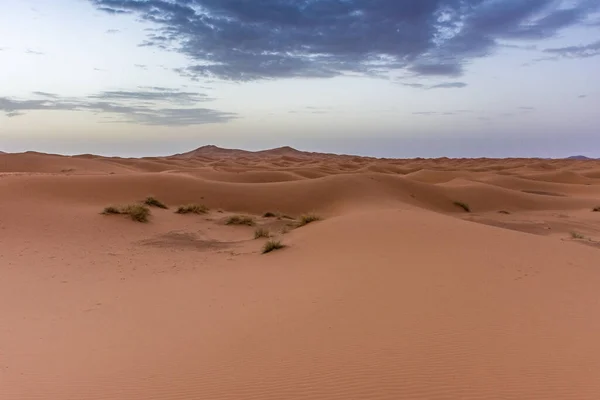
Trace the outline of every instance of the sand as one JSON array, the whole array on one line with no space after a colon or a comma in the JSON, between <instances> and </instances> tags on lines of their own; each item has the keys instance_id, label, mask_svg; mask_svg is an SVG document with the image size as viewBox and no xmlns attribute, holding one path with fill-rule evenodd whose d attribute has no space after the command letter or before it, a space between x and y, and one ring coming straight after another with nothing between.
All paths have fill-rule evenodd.
<instances>
[{"instance_id":1,"label":"sand","mask_svg":"<svg viewBox=\"0 0 600 400\"><path fill-rule=\"evenodd\" d=\"M600 160L488 159L381 159L306 153L288 147L255 153L207 146L183 155L137 159L110 158L88 155L68 157L36 153L0 154L0 400L85 400L382 399L599 399L600 390L600 212L590 211L600 204ZM139 202L151 194L171 208L152 208L149 223L137 223L121 215L101 215L104 206ZM286 247L268 254L260 254L266 239L254 239L255 227L226 225L228 217L238 214L254 216L257 226L269 229ZM174 214L178 204L202 203L211 209L204 215ZM323 219L298 228L297 221L303 213L315 213ZM262 217L266 211L278 213L279 218ZM471 213L454 204L464 202Z\"/></svg>"}]
</instances>

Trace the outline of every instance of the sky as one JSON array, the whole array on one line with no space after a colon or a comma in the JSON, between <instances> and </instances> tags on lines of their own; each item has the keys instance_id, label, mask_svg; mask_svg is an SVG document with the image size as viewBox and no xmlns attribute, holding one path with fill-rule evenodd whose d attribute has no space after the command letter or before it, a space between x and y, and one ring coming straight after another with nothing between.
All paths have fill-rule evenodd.
<instances>
[{"instance_id":1,"label":"sky","mask_svg":"<svg viewBox=\"0 0 600 400\"><path fill-rule=\"evenodd\" d=\"M209 144L254 150L287 145L303 150L394 157L561 157L579 154L600 158L600 0L0 0L0 151L17 152L29 150L65 154L89 153L124 156L169 155Z\"/></svg>"}]
</instances>

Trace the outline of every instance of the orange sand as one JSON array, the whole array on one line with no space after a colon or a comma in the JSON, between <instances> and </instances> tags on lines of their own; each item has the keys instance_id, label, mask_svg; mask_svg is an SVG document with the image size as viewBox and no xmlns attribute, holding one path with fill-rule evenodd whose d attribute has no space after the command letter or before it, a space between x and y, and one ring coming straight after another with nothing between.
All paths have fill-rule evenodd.
<instances>
[{"instance_id":1,"label":"orange sand","mask_svg":"<svg viewBox=\"0 0 600 400\"><path fill-rule=\"evenodd\" d=\"M600 162L571 160L483 159L394 160L305 153L287 147L255 153L207 146L191 153L161 158L127 159L87 155L71 157L34 153L0 154L0 399L5 400L230 400L467 399L600 399L600 214L590 210L600 204ZM123 216L100 215L106 205L137 202L150 194L171 206L170 211L153 208L149 224L136 223ZM226 217L238 213L255 215L258 226L268 227L287 247L271 254L259 254L266 239L254 240L254 227L225 225ZM308 211L325 219L294 230L289 219L262 218L266 210L297 217ZM172 208L193 201L212 208L207 215L177 215ZM454 205L455 200L469 204L471 214ZM574 240L571 231L585 236Z\"/></svg>"}]
</instances>

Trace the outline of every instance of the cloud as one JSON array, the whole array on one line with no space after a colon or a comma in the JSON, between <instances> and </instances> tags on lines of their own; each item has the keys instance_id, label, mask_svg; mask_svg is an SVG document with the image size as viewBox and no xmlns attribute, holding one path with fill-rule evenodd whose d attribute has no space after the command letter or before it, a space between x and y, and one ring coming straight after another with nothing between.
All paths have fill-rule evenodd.
<instances>
[{"instance_id":1,"label":"cloud","mask_svg":"<svg viewBox=\"0 0 600 400\"><path fill-rule=\"evenodd\" d=\"M147 70L147 65L141 64L134 64L135 67L143 70Z\"/></svg>"},{"instance_id":2,"label":"cloud","mask_svg":"<svg viewBox=\"0 0 600 400\"><path fill-rule=\"evenodd\" d=\"M172 105L192 105L198 102L211 100L205 95L200 93L182 92L175 89L159 88L160 90L121 91L111 91L80 98L68 98L44 92L34 92L33 94L39 97L46 97L42 100L22 100L6 97L0 97L0 109L9 117L15 117L31 111L84 111L98 113L104 113L114 118L114 122L136 123L147 125L182 126L226 122L238 116L233 113L229 113L207 108L189 107L176 107Z\"/></svg>"},{"instance_id":3,"label":"cloud","mask_svg":"<svg viewBox=\"0 0 600 400\"><path fill-rule=\"evenodd\" d=\"M600 55L600 40L587 45L573 46L564 47L558 48L549 48L544 50L544 52L563 58L587 58L596 56Z\"/></svg>"},{"instance_id":4,"label":"cloud","mask_svg":"<svg viewBox=\"0 0 600 400\"><path fill-rule=\"evenodd\" d=\"M585 95L579 95L578 97L579 99L583 99L587 97L587 95L583 94Z\"/></svg>"},{"instance_id":5,"label":"cloud","mask_svg":"<svg viewBox=\"0 0 600 400\"><path fill-rule=\"evenodd\" d=\"M429 89L448 88L463 88L467 86L467 84L462 82L447 82L438 84L430 86L429 85Z\"/></svg>"},{"instance_id":6,"label":"cloud","mask_svg":"<svg viewBox=\"0 0 600 400\"><path fill-rule=\"evenodd\" d=\"M536 109L535 107L525 106L522 106L518 107L518 109L524 112L535 111Z\"/></svg>"},{"instance_id":7,"label":"cloud","mask_svg":"<svg viewBox=\"0 0 600 400\"><path fill-rule=\"evenodd\" d=\"M328 78L346 74L379 76L393 70L403 70L410 74L427 77L432 76L458 77L464 73L465 66L473 59L490 55L505 41L517 46L522 42L553 37L563 29L584 24L600 6L596 0L420 0L321 0L316 1L266 0L247 1L239 0L89 0L98 10L111 14L132 14L155 26L141 45L176 50L192 60L192 64L176 69L182 75L194 78L210 76L226 80L243 81L300 77Z\"/></svg>"},{"instance_id":8,"label":"cloud","mask_svg":"<svg viewBox=\"0 0 600 400\"><path fill-rule=\"evenodd\" d=\"M104 33L109 34L114 34L122 32L118 29L109 29Z\"/></svg>"},{"instance_id":9,"label":"cloud","mask_svg":"<svg viewBox=\"0 0 600 400\"><path fill-rule=\"evenodd\" d=\"M46 92L39 91L35 91L31 93L37 96L52 98L58 98L59 96L55 94Z\"/></svg>"},{"instance_id":10,"label":"cloud","mask_svg":"<svg viewBox=\"0 0 600 400\"><path fill-rule=\"evenodd\" d=\"M32 55L36 55L40 56L46 54L42 52L29 49L28 49L24 52L27 54Z\"/></svg>"},{"instance_id":11,"label":"cloud","mask_svg":"<svg viewBox=\"0 0 600 400\"><path fill-rule=\"evenodd\" d=\"M459 88L463 88L469 86L465 83L461 82L445 82L437 84L429 85L418 83L402 83L402 85L413 88L418 89L428 89L426 90L435 89L444 89Z\"/></svg>"}]
</instances>

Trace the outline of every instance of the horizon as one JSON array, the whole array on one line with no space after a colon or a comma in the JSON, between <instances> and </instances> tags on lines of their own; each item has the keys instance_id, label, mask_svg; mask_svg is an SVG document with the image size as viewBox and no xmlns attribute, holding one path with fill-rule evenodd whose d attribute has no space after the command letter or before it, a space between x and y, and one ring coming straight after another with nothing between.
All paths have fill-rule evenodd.
<instances>
[{"instance_id":1,"label":"horizon","mask_svg":"<svg viewBox=\"0 0 600 400\"><path fill-rule=\"evenodd\" d=\"M600 158L600 114L600 80L592 78L600 68L600 3L588 0L537 0L533 2L510 0L386 0L378 2L320 0L308 3L269 0L249 6L241 1L222 3L206 0L57 0L27 0L9 3L0 17L0 133L0 152L34 151L68 155L88 153L109 156L136 157L182 153L208 142L221 147L254 150L288 146L312 152L340 153L383 158L509 158L514 157L563 158L575 155Z\"/></svg>"}]
</instances>

